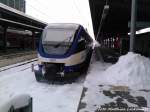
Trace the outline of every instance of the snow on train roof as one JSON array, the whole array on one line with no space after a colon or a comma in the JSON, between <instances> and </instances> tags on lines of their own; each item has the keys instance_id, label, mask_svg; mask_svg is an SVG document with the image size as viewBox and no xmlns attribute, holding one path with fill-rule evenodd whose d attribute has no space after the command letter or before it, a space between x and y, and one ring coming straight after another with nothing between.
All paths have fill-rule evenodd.
<instances>
[{"instance_id":1,"label":"snow on train roof","mask_svg":"<svg viewBox=\"0 0 150 112\"><path fill-rule=\"evenodd\" d=\"M69 29L75 29L75 30L81 25L74 23L50 23L52 24L47 24L49 25L45 28L47 29L52 28L56 28Z\"/></svg>"},{"instance_id":2,"label":"snow on train roof","mask_svg":"<svg viewBox=\"0 0 150 112\"><path fill-rule=\"evenodd\" d=\"M44 24L48 24L44 22L33 17L26 14L25 13L10 7L4 4L0 3L0 8L5 9L3 10L7 10L18 15L23 16L27 18L32 19L32 20L40 22Z\"/></svg>"}]
</instances>

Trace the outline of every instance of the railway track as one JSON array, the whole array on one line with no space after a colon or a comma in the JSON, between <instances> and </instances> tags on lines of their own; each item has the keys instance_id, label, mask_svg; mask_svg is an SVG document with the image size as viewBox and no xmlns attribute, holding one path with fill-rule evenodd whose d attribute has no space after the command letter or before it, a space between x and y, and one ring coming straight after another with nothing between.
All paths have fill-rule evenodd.
<instances>
[{"instance_id":1,"label":"railway track","mask_svg":"<svg viewBox=\"0 0 150 112\"><path fill-rule=\"evenodd\" d=\"M37 56L36 51L24 51L26 52L21 52L15 53L11 54L13 53L9 54L3 55L0 56L0 68L3 67L11 65L18 63L24 62L29 60L37 58Z\"/></svg>"},{"instance_id":2,"label":"railway track","mask_svg":"<svg viewBox=\"0 0 150 112\"><path fill-rule=\"evenodd\" d=\"M13 57L17 57L25 55L34 54L36 54L36 51L24 51L26 52L21 52L15 53L11 54L13 53L9 54L3 55L0 56L0 60L3 59L8 59Z\"/></svg>"},{"instance_id":3,"label":"railway track","mask_svg":"<svg viewBox=\"0 0 150 112\"><path fill-rule=\"evenodd\" d=\"M19 63L11 65L5 67L1 67L0 69L0 73L1 72L14 68L25 65L30 64L31 64L37 61L37 58L33 59L31 59L31 60ZM31 68L31 66L27 66L29 67L22 67L24 68L21 70L19 71L23 71L29 68Z\"/></svg>"}]
</instances>

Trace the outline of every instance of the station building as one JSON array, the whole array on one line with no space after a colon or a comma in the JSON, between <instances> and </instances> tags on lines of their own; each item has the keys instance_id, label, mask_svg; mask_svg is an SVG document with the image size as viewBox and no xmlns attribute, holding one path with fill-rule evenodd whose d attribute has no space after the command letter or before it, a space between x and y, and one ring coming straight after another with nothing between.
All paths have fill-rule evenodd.
<instances>
[{"instance_id":1,"label":"station building","mask_svg":"<svg viewBox=\"0 0 150 112\"><path fill-rule=\"evenodd\" d=\"M25 0L0 0L0 3L2 3L8 6L16 9L20 11L25 12L26 8L26 4Z\"/></svg>"},{"instance_id":2,"label":"station building","mask_svg":"<svg viewBox=\"0 0 150 112\"><path fill-rule=\"evenodd\" d=\"M0 0L0 50L3 50L3 51L8 52L13 49L16 50L25 50L23 49L34 50L36 47L36 41L43 29L46 25L47 23L44 22L25 14L26 10L26 4L25 0ZM0 51L0 52L1 54L2 52Z\"/></svg>"}]
</instances>

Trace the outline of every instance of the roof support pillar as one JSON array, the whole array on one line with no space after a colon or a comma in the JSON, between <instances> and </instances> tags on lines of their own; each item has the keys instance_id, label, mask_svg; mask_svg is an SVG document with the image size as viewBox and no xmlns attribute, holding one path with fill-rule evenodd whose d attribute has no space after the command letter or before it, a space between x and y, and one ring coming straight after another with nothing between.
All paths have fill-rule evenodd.
<instances>
[{"instance_id":1,"label":"roof support pillar","mask_svg":"<svg viewBox=\"0 0 150 112\"><path fill-rule=\"evenodd\" d=\"M130 32L131 32L130 37L130 52L134 52L135 41L136 31L136 23L137 9L137 0L132 0L131 14L131 25L130 29L131 27Z\"/></svg>"},{"instance_id":2,"label":"roof support pillar","mask_svg":"<svg viewBox=\"0 0 150 112\"><path fill-rule=\"evenodd\" d=\"M32 49L35 50L35 37L36 39L35 31L32 31L32 43L31 41L32 45Z\"/></svg>"},{"instance_id":3,"label":"roof support pillar","mask_svg":"<svg viewBox=\"0 0 150 112\"><path fill-rule=\"evenodd\" d=\"M6 51L7 49L7 30L8 26L3 26L3 50Z\"/></svg>"}]
</instances>

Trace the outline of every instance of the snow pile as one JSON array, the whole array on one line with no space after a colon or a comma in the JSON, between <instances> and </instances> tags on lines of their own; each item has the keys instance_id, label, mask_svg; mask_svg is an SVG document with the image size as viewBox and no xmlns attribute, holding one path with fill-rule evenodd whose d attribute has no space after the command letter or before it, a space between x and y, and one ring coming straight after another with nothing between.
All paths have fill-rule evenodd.
<instances>
[{"instance_id":1,"label":"snow pile","mask_svg":"<svg viewBox=\"0 0 150 112\"><path fill-rule=\"evenodd\" d=\"M121 98L119 95L115 96L114 92L112 91L124 91L129 90L129 98L134 97L141 96L145 98L147 102L147 107L150 107L150 95L148 91L149 89L150 91L150 60L138 54L136 54L129 52L127 55L120 57L119 61L116 64L112 65L107 63L97 62L92 63L89 73L86 78L84 85L86 89L86 90L85 94L81 101L84 104L86 104L86 107L79 110L81 111L78 112L87 112L85 111L91 112L95 112L101 105L105 105L113 103L117 103L117 99L119 98L120 99ZM128 107L137 107L137 105L122 97L122 104L123 103L128 105ZM108 94L104 94L104 90L107 91L111 90L109 94L109 91ZM108 96L110 95L111 91L114 95L113 97Z\"/></svg>"},{"instance_id":2,"label":"snow pile","mask_svg":"<svg viewBox=\"0 0 150 112\"><path fill-rule=\"evenodd\" d=\"M29 102L30 104L31 97L27 94L21 94L23 95L19 95L12 98L5 98L5 101L2 101L0 104L1 104L0 107L0 112L9 112L9 111L12 107L12 105L14 109L16 109L28 106L29 104L30 106Z\"/></svg>"},{"instance_id":3,"label":"snow pile","mask_svg":"<svg viewBox=\"0 0 150 112\"><path fill-rule=\"evenodd\" d=\"M102 79L105 83L113 85L120 85L127 86L138 89L150 89L150 59L146 58L147 57L142 56L139 54L135 54L131 52L130 51L127 55L121 56L118 62L112 66L107 69L104 73L103 75L104 80Z\"/></svg>"}]
</instances>

